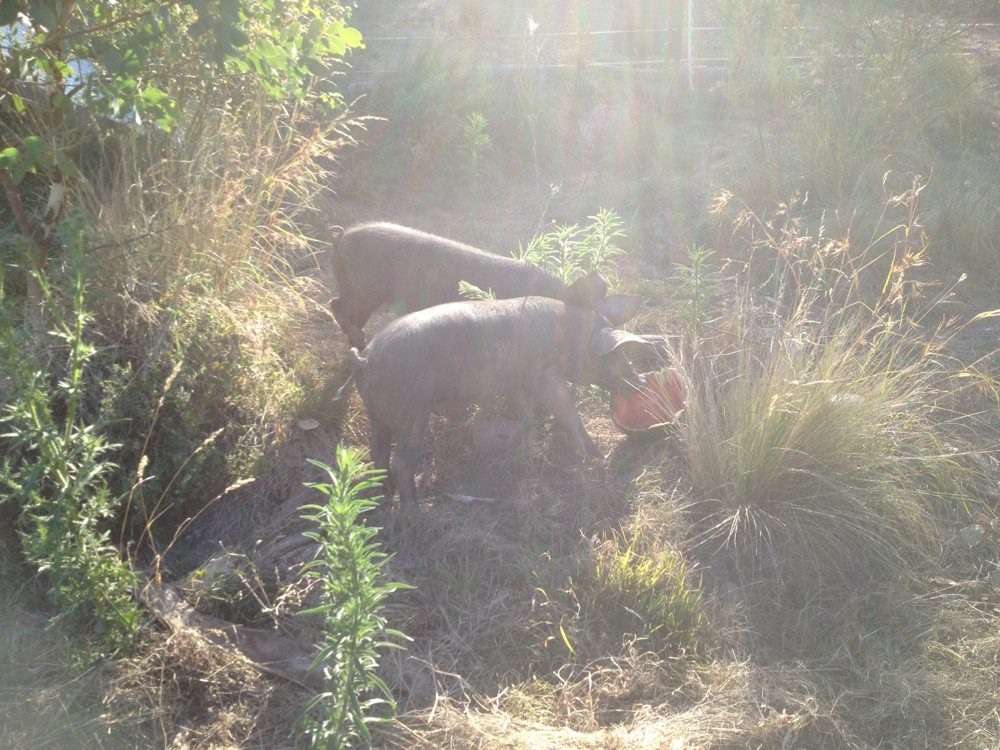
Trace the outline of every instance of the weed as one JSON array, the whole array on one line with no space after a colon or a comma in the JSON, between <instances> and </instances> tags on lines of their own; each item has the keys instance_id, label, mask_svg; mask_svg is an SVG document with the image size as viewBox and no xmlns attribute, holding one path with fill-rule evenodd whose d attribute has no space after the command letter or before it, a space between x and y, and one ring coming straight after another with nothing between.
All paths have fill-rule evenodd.
<instances>
[{"instance_id":1,"label":"weed","mask_svg":"<svg viewBox=\"0 0 1000 750\"><path fill-rule=\"evenodd\" d=\"M110 539L108 523L119 510L120 501L109 490L109 476L116 467L110 456L119 447L106 441L99 424L86 423L84 415L88 364L96 352L85 336L89 316L84 305L86 282L84 269L86 237L81 230L79 215L73 215L60 227L60 236L67 245L70 264L70 311L64 313L52 287L42 275L37 275L51 324L50 344L28 337L9 320L0 321L0 361L11 382L13 397L6 402L0 422L5 429L6 455L0 468L0 480L9 493L5 499L20 505L20 535L26 558L48 577L51 596L61 611L57 619L88 619L106 633L108 644L120 645L131 637L138 624L138 612L130 594L136 580ZM66 359L55 372L46 359Z\"/></svg>"},{"instance_id":2,"label":"weed","mask_svg":"<svg viewBox=\"0 0 1000 750\"><path fill-rule=\"evenodd\" d=\"M536 623L543 636L543 645L547 650L562 644L578 663L586 664L604 654L626 653L630 651L651 652L663 658L697 654L703 650L704 626L699 589L691 584L683 557L650 529L637 525L595 538L569 571L548 555L536 574L539 584L535 594L540 606L549 618Z\"/></svg>"},{"instance_id":3,"label":"weed","mask_svg":"<svg viewBox=\"0 0 1000 750\"><path fill-rule=\"evenodd\" d=\"M402 583L378 582L382 571L389 558L378 550L373 538L379 530L357 522L361 514L377 506L377 500L361 496L379 483L380 474L364 463L358 450L341 446L337 449L337 466L335 470L316 461L309 461L329 474L330 483L311 483L306 486L319 490L326 498L325 505L306 505L304 518L316 523L320 529L305 534L320 544L317 558L306 564L302 574L319 582L321 605L301 613L323 615L323 637L311 669L322 669L325 688L307 703L301 719L313 747L329 750L349 747L358 737L371 744L370 724L388 721L390 717L375 712L384 709L394 713L395 703L387 684L375 674L379 649L402 646L385 638L406 639L402 633L388 628L381 613L384 600L395 591L409 587Z\"/></svg>"},{"instance_id":4,"label":"weed","mask_svg":"<svg viewBox=\"0 0 1000 750\"><path fill-rule=\"evenodd\" d=\"M696 333L709 324L717 317L720 311L715 298L722 288L717 273L710 264L714 251L699 245L692 245L687 248L689 266L679 262L674 264L674 273L668 279L673 289L682 318Z\"/></svg>"},{"instance_id":5,"label":"weed","mask_svg":"<svg viewBox=\"0 0 1000 750\"><path fill-rule=\"evenodd\" d=\"M605 278L614 278L616 261L625 252L614 244L614 240L625 236L621 219L613 209L600 209L596 215L590 216L591 224L581 228L577 225L562 225L544 234L537 235L525 246L520 244L516 256L539 266L568 284L591 271L595 271Z\"/></svg>"},{"instance_id":6,"label":"weed","mask_svg":"<svg viewBox=\"0 0 1000 750\"><path fill-rule=\"evenodd\" d=\"M537 265L568 284L592 271L596 271L604 278L615 278L616 259L625 252L613 244L613 240L624 235L621 221L613 209L602 209L592 218L592 223L583 229L576 226L561 226L545 234L537 235L525 246L520 244L515 257ZM458 287L462 298L476 300L495 299L491 289L483 290L463 280Z\"/></svg>"},{"instance_id":7,"label":"weed","mask_svg":"<svg viewBox=\"0 0 1000 750\"><path fill-rule=\"evenodd\" d=\"M487 153L491 150L493 145L492 140L486 130L488 123L482 113L477 111L469 114L460 126L461 135L458 150L461 157L461 169L466 180L473 185L478 184L485 168L485 161Z\"/></svg>"}]
</instances>

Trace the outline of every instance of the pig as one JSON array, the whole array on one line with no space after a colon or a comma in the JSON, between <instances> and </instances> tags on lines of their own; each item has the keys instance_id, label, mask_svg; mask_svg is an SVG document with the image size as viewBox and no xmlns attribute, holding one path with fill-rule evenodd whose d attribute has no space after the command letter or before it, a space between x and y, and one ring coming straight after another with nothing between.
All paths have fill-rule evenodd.
<instances>
[{"instance_id":1,"label":"pig","mask_svg":"<svg viewBox=\"0 0 1000 750\"><path fill-rule=\"evenodd\" d=\"M398 485L401 503L416 501L415 476L422 453L422 445L430 414L442 406L467 406L495 395L511 394L527 404L538 403L548 410L567 433L575 449L599 459L602 454L581 423L567 383L596 384L616 390L620 383L638 380L619 345L639 338L612 327L633 318L641 303L638 295L614 294L593 302L585 280L580 280L566 289L566 301L536 296L499 300L463 301L434 306L399 318L375 335L361 354L353 347L354 377L371 423L371 457L375 468L386 472L386 494L390 498ZM397 444L390 471L392 442Z\"/></svg>"},{"instance_id":2,"label":"pig","mask_svg":"<svg viewBox=\"0 0 1000 750\"><path fill-rule=\"evenodd\" d=\"M467 245L410 228L386 222L378 222L359 225L345 231L340 227L331 227L332 241L329 262L340 295L330 301L330 309L351 346L362 351L366 342L363 326L383 303L400 304L406 312L414 312L439 304L460 300L459 281L465 281L493 294L497 298L540 296L562 299L568 287L562 282L529 262L489 253ZM589 301L594 301L606 295L608 285L595 272L586 277Z\"/></svg>"}]
</instances>

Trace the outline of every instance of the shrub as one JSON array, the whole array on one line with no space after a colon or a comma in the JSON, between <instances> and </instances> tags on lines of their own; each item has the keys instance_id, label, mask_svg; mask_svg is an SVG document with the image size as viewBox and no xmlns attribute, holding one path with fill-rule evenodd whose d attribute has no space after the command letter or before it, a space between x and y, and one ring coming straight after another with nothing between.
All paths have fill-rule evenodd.
<instances>
[{"instance_id":1,"label":"shrub","mask_svg":"<svg viewBox=\"0 0 1000 750\"><path fill-rule=\"evenodd\" d=\"M95 398L113 439L123 445L117 491L130 492L140 463L146 462L143 481L134 491L134 507L162 514L165 526L190 502L201 504L241 479L259 472L266 456L310 392L319 392L324 374L312 347L304 342L315 282L292 273L294 268L311 262L307 207L321 188L330 157L351 138L344 117L315 130L297 109L279 111L265 101L252 100L233 111L223 102L207 101L175 139L132 131L113 139L81 185L92 228L103 239L89 251L96 328L110 344L95 357Z\"/></svg>"},{"instance_id":2,"label":"shrub","mask_svg":"<svg viewBox=\"0 0 1000 750\"><path fill-rule=\"evenodd\" d=\"M84 306L86 283L84 268L86 237L81 230L78 215L63 224L60 234L67 246L70 263L68 301L41 276L37 274L51 328L43 337L35 337L8 317L0 321L0 361L10 389L0 420L5 456L0 467L0 484L7 490L1 499L18 504L20 511L19 530L25 557L46 576L52 598L60 611L58 617L95 622L106 633L107 644L119 645L134 633L139 617L132 595L135 578L110 538L110 523L120 509L121 499L112 492L108 479L116 468L111 455L119 447L106 441L101 423L87 421L86 405L89 365L97 350L87 341L89 317ZM0 311L10 312L0 295Z\"/></svg>"}]
</instances>

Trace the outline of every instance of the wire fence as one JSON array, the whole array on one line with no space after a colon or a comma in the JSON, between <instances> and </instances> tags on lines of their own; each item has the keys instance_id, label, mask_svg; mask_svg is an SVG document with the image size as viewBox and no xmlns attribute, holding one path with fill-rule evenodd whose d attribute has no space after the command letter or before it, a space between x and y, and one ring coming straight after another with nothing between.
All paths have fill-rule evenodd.
<instances>
[{"instance_id":1,"label":"wire fence","mask_svg":"<svg viewBox=\"0 0 1000 750\"><path fill-rule=\"evenodd\" d=\"M374 36L364 38L367 44L403 47L384 56L388 60L380 65L367 58L363 67L352 69L350 75L353 86L371 85L381 78L394 76L406 72L405 60L412 51L436 45L446 48L454 44L472 45L477 51L481 60L474 69L502 74L524 69L526 62L511 55L510 49L525 51L530 45L546 51L531 65L540 70L594 69L599 70L626 70L636 73L661 73L672 70L686 76L688 87L693 90L700 81L713 81L724 78L731 60L731 37L726 27L718 25L698 25L691 7L693 0L689 0L681 32L682 44L676 45L677 29L666 26L642 28L559 31L542 31L535 29L521 33L482 33L450 35L426 34ZM812 57L803 49L784 55L787 61L797 64L807 63ZM789 30L805 35L806 39L823 32L819 26L793 26ZM972 28L994 28L999 24L982 22L968 25ZM857 58L853 54L837 55L850 65ZM972 51L949 53L974 56ZM645 55L636 54L637 48L647 51ZM641 40L641 45L633 44L633 40ZM655 57L648 50L658 50Z\"/></svg>"}]
</instances>

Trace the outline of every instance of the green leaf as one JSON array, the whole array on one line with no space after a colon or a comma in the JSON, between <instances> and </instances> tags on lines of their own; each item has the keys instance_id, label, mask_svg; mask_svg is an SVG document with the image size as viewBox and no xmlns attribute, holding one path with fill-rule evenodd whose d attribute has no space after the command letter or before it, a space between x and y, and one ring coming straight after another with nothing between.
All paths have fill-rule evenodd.
<instances>
[{"instance_id":1,"label":"green leaf","mask_svg":"<svg viewBox=\"0 0 1000 750\"><path fill-rule=\"evenodd\" d=\"M271 41L266 39L259 44L258 50L270 67L276 70L283 70L287 66L288 60L288 56L285 51L275 47Z\"/></svg>"},{"instance_id":2,"label":"green leaf","mask_svg":"<svg viewBox=\"0 0 1000 750\"><path fill-rule=\"evenodd\" d=\"M311 74L320 78L326 78L330 76L331 72L328 66L321 60L315 57L307 57L304 61L305 66Z\"/></svg>"},{"instance_id":3,"label":"green leaf","mask_svg":"<svg viewBox=\"0 0 1000 750\"><path fill-rule=\"evenodd\" d=\"M20 151L14 147L9 147L0 151L0 169L12 169L19 159L20 157Z\"/></svg>"},{"instance_id":4,"label":"green leaf","mask_svg":"<svg viewBox=\"0 0 1000 750\"><path fill-rule=\"evenodd\" d=\"M28 136L21 141L24 148L24 158L26 162L33 165L38 162L41 155L47 149L48 145L43 138L36 136Z\"/></svg>"},{"instance_id":5,"label":"green leaf","mask_svg":"<svg viewBox=\"0 0 1000 750\"><path fill-rule=\"evenodd\" d=\"M149 86L141 91L141 97L146 104L157 106L164 105L170 101L170 97L163 91L153 86Z\"/></svg>"},{"instance_id":6,"label":"green leaf","mask_svg":"<svg viewBox=\"0 0 1000 750\"><path fill-rule=\"evenodd\" d=\"M562 622L560 622L559 627L560 634L562 638L564 643L572 655L576 653L563 626Z\"/></svg>"},{"instance_id":7,"label":"green leaf","mask_svg":"<svg viewBox=\"0 0 1000 750\"><path fill-rule=\"evenodd\" d=\"M60 150L56 152L54 156L56 164L62 172L64 176L71 178L75 177L78 172L75 164L65 151Z\"/></svg>"},{"instance_id":8,"label":"green leaf","mask_svg":"<svg viewBox=\"0 0 1000 750\"><path fill-rule=\"evenodd\" d=\"M155 87L149 86L140 92L140 97L142 109L149 114L160 128L169 132L178 121L177 105L169 95ZM137 118L139 113L136 111Z\"/></svg>"},{"instance_id":9,"label":"green leaf","mask_svg":"<svg viewBox=\"0 0 1000 750\"><path fill-rule=\"evenodd\" d=\"M130 77L139 75L143 67L143 60L134 49L127 49L124 53L122 63L121 73Z\"/></svg>"},{"instance_id":10,"label":"green leaf","mask_svg":"<svg viewBox=\"0 0 1000 750\"><path fill-rule=\"evenodd\" d=\"M246 55L246 61L253 66L254 71L258 74L263 74L262 56L255 52Z\"/></svg>"},{"instance_id":11,"label":"green leaf","mask_svg":"<svg viewBox=\"0 0 1000 750\"><path fill-rule=\"evenodd\" d=\"M314 41L321 36L325 28L324 22L319 18L314 17L310 23L309 27L304 37L308 41Z\"/></svg>"},{"instance_id":12,"label":"green leaf","mask_svg":"<svg viewBox=\"0 0 1000 750\"><path fill-rule=\"evenodd\" d=\"M354 28L346 26L340 29L339 34L340 38L344 41L347 46L354 48L364 48L361 32Z\"/></svg>"},{"instance_id":13,"label":"green leaf","mask_svg":"<svg viewBox=\"0 0 1000 750\"><path fill-rule=\"evenodd\" d=\"M342 57L346 53L347 47L346 43L338 36L332 36L328 35L326 41L328 50L331 54Z\"/></svg>"}]
</instances>

